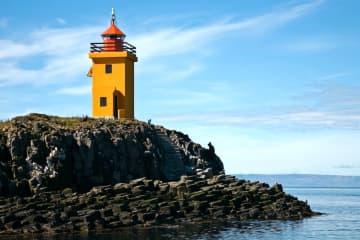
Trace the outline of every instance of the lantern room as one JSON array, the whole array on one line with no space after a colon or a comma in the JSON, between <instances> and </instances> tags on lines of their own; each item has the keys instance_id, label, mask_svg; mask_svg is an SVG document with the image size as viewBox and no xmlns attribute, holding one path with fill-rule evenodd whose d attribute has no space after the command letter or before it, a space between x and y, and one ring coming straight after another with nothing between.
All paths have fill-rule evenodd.
<instances>
[{"instance_id":1,"label":"lantern room","mask_svg":"<svg viewBox=\"0 0 360 240\"><path fill-rule=\"evenodd\" d=\"M92 108L93 116L96 117L118 119L123 118L134 119L134 63L137 62L136 51L136 47L124 41L126 35L116 25L115 11L112 8L112 13L110 25L101 35L103 42L90 43L90 50L89 57L92 61L92 66L88 73L88 77L92 77Z\"/></svg>"},{"instance_id":2,"label":"lantern room","mask_svg":"<svg viewBox=\"0 0 360 240\"><path fill-rule=\"evenodd\" d=\"M125 39L126 35L116 26L115 21L115 13L113 8L112 10L112 15L111 24L108 29L105 30L101 35L103 39L104 46L104 50L109 51L122 51L123 40Z\"/></svg>"}]
</instances>

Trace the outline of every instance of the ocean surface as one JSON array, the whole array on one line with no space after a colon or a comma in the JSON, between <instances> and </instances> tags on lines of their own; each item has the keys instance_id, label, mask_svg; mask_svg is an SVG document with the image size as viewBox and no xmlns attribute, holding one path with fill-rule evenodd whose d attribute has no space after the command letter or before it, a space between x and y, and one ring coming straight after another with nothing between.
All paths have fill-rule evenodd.
<instances>
[{"instance_id":1,"label":"ocean surface","mask_svg":"<svg viewBox=\"0 0 360 240\"><path fill-rule=\"evenodd\" d=\"M175 227L173 228L155 228L143 230L135 229L129 229L116 232L96 234L90 233L86 235L74 235L46 237L40 238L38 236L34 238L15 238L18 239L63 239L80 240L95 239L99 240L128 239L156 240L163 239L187 239L191 240L220 239L226 239L230 240L241 239L339 239L360 239L360 188L348 187L338 187L334 188L328 187L289 187L284 184L284 190L302 200L307 200L314 211L325 213L324 215L303 220L295 221L262 221L234 222L222 224L206 224ZM11 237L6 239L12 239Z\"/></svg>"}]
</instances>

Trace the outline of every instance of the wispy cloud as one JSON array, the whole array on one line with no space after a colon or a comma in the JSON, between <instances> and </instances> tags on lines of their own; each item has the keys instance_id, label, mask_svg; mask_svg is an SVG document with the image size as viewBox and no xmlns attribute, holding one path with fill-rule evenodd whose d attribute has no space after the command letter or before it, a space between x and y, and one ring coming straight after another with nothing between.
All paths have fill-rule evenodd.
<instances>
[{"instance_id":1,"label":"wispy cloud","mask_svg":"<svg viewBox=\"0 0 360 240\"><path fill-rule=\"evenodd\" d=\"M0 86L3 85L26 83L33 84L52 84L55 79L69 79L69 81L80 74L85 73L89 64L84 58L88 51L88 47L87 43L91 42L99 38L99 33L103 30L103 26L92 26L90 27L68 28L56 29L46 28L37 30L31 33L25 38L26 42L4 39L0 39L0 44L7 47L0 49ZM207 51L204 45L214 40L221 38L225 33L233 31L242 31L246 32L255 31L264 31L291 21L304 15L321 5L322 1L314 1L309 3L298 5L294 5L289 8L278 10L256 17L238 21L232 21L226 20L192 28L170 27L158 29L151 32L146 32L136 35L131 38L131 42L135 43L138 49L139 58L144 62L148 60L163 56L171 56L180 54L189 53L196 51L198 55L200 49ZM18 59L25 59L30 57L45 58L46 60L44 66L38 69L28 69L23 67ZM194 68L189 65L184 70L178 73L179 77L185 78L195 72L199 71L199 68ZM59 22L65 22L61 19L58 19ZM2 20L4 25L7 20Z\"/></svg>"},{"instance_id":2,"label":"wispy cloud","mask_svg":"<svg viewBox=\"0 0 360 240\"><path fill-rule=\"evenodd\" d=\"M194 113L161 117L156 118L157 121L166 122L192 122L197 124L220 125L229 125L250 126L283 129L289 129L296 130L317 128L339 129L360 130L360 124L358 124L360 120L360 114L346 115L334 112L310 111L304 111L302 112L296 112L272 113L255 115L244 114L233 112Z\"/></svg>"},{"instance_id":3,"label":"wispy cloud","mask_svg":"<svg viewBox=\"0 0 360 240\"><path fill-rule=\"evenodd\" d=\"M62 88L60 89L55 92L56 94L71 95L86 95L91 93L91 85L86 85L82 86L72 87Z\"/></svg>"},{"instance_id":4,"label":"wispy cloud","mask_svg":"<svg viewBox=\"0 0 360 240\"><path fill-rule=\"evenodd\" d=\"M358 164L339 164L341 165L336 165L335 168L346 169L359 169L360 167L360 165Z\"/></svg>"},{"instance_id":5,"label":"wispy cloud","mask_svg":"<svg viewBox=\"0 0 360 240\"><path fill-rule=\"evenodd\" d=\"M74 53L84 52L86 53L88 49L88 43L99 38L99 33L104 28L94 27L81 27L77 28L65 28L57 29L49 28L39 29L29 33L26 38L26 42L19 42L14 40L0 39L0 43L7 47L0 49L0 59L17 59L30 56L49 56L55 58L62 56L72 57Z\"/></svg>"},{"instance_id":6,"label":"wispy cloud","mask_svg":"<svg viewBox=\"0 0 360 240\"><path fill-rule=\"evenodd\" d=\"M304 4L292 6L289 8L278 10L259 16L243 20L230 22L229 20L217 22L209 25L187 29L174 27L144 33L137 36L133 39L136 43L143 59L181 54L196 51L198 53L202 46L227 34L225 33L236 31L243 31L247 33L254 32L262 32L287 23L301 17L306 14L319 7L324 1L320 0Z\"/></svg>"},{"instance_id":7,"label":"wispy cloud","mask_svg":"<svg viewBox=\"0 0 360 240\"><path fill-rule=\"evenodd\" d=\"M27 43L15 42L17 41L0 39L0 44L7 47L0 49L0 72L3 72L0 76L0 86L9 85L14 85L23 83L36 84L54 84L58 83L56 80L61 78L64 81L73 81L75 76L82 74L85 76L87 69L90 65L90 61L86 61L88 49L88 43L98 38L98 33L101 32L100 28L92 27L87 27L83 28L59 29L43 29L30 33ZM34 69L23 67L21 62L22 60L36 57L37 61L44 59L45 65L39 68Z\"/></svg>"},{"instance_id":8,"label":"wispy cloud","mask_svg":"<svg viewBox=\"0 0 360 240\"><path fill-rule=\"evenodd\" d=\"M351 73L347 72L335 72L337 73L333 73L325 75L320 77L319 80L332 80L348 77L352 75Z\"/></svg>"},{"instance_id":9,"label":"wispy cloud","mask_svg":"<svg viewBox=\"0 0 360 240\"><path fill-rule=\"evenodd\" d=\"M348 83L348 82L341 79L343 81L326 81L315 83L307 87L307 89L301 95L297 96L297 100L303 104L304 104L308 101L312 102L314 106L311 107L324 111L335 111L340 112L343 114L360 114L360 87L358 84L354 84L354 80L352 83ZM347 79L344 77L345 80Z\"/></svg>"},{"instance_id":10,"label":"wispy cloud","mask_svg":"<svg viewBox=\"0 0 360 240\"><path fill-rule=\"evenodd\" d=\"M185 112L177 114L167 114L164 116L159 115L157 120L168 122L189 122L213 125L213 124L226 125L253 126L259 127L297 130L310 129L331 129L354 130L360 130L360 86L352 84L327 82L314 84L304 90L303 94L294 99L296 101L289 101L289 105L281 106L273 105L256 107L250 111L246 111L234 108L228 111L192 112ZM210 95L214 99L213 103L217 99L215 95ZM232 102L230 97L227 101ZM224 91L231 93L231 90ZM197 102L195 95L194 102ZM265 110L270 108L270 112ZM190 100L192 96L188 96ZM260 107L261 111L257 111Z\"/></svg>"},{"instance_id":11,"label":"wispy cloud","mask_svg":"<svg viewBox=\"0 0 360 240\"><path fill-rule=\"evenodd\" d=\"M297 5L292 5L279 9L274 10L262 15L236 21L227 18L210 24L193 27L166 27L148 32L145 32L132 37L132 41L136 44L141 61L139 67L140 73L158 75L157 79L178 80L185 79L193 74L205 69L207 66L200 66L202 56L207 56L217 49L208 46L219 40L231 32L235 32L243 34L258 34L266 32L290 22L307 14L320 6L324 1L319 0ZM183 66L181 70L173 65L169 65L167 57L173 56L189 56L183 62ZM197 62L193 61L189 62L188 59L193 59L197 55ZM171 73L171 77L166 77L167 73Z\"/></svg>"},{"instance_id":12,"label":"wispy cloud","mask_svg":"<svg viewBox=\"0 0 360 240\"><path fill-rule=\"evenodd\" d=\"M56 18L56 22L59 24L63 25L67 23L66 22L65 19L61 18Z\"/></svg>"}]
</instances>

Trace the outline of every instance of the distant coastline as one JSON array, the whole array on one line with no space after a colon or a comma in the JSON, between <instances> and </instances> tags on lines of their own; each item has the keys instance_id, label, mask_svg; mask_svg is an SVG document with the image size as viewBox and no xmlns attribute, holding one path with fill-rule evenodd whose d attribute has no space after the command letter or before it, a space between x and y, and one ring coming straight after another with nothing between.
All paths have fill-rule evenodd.
<instances>
[{"instance_id":1,"label":"distant coastline","mask_svg":"<svg viewBox=\"0 0 360 240\"><path fill-rule=\"evenodd\" d=\"M353 176L331 175L327 175L305 174L234 174L237 178L242 179L248 179L246 180L265 182L271 185L277 182L282 184L285 187L299 187L304 188L308 187L315 188L360 188L360 176Z\"/></svg>"}]
</instances>

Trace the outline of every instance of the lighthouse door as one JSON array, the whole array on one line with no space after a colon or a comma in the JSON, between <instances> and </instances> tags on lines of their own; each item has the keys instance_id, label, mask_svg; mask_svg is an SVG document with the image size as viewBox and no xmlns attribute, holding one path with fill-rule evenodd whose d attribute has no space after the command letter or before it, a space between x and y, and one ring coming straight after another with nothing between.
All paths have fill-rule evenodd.
<instances>
[{"instance_id":1,"label":"lighthouse door","mask_svg":"<svg viewBox=\"0 0 360 240\"><path fill-rule=\"evenodd\" d=\"M118 119L118 96L116 95L114 95L113 104L113 115L115 119Z\"/></svg>"}]
</instances>

